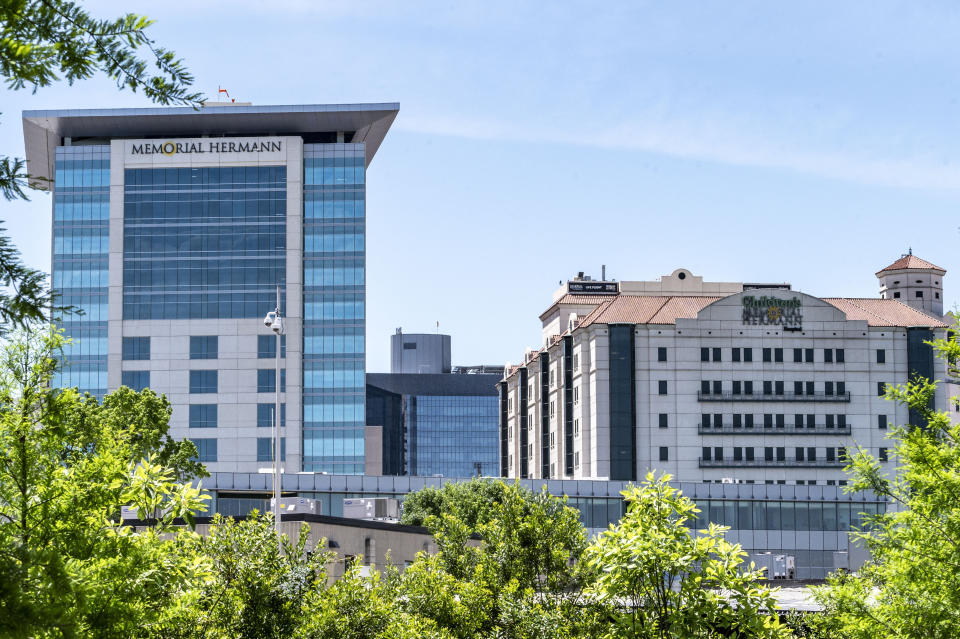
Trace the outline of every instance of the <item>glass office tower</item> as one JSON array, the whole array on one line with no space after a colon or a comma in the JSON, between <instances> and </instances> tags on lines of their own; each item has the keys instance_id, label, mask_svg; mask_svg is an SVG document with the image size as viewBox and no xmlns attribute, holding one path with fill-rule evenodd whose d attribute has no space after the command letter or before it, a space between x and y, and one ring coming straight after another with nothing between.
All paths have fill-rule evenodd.
<instances>
[{"instance_id":1,"label":"glass office tower","mask_svg":"<svg viewBox=\"0 0 960 639\"><path fill-rule=\"evenodd\" d=\"M499 399L496 384L502 376L495 374L453 372L444 374L371 373L367 375L366 386L368 410L367 426L375 428L369 444L380 443L381 468L367 467L367 474L458 477L499 475L498 442Z\"/></svg>"},{"instance_id":2,"label":"glass office tower","mask_svg":"<svg viewBox=\"0 0 960 639\"><path fill-rule=\"evenodd\" d=\"M303 468L308 471L342 474L364 473L365 268L365 152L363 144L309 144L304 147L304 373Z\"/></svg>"},{"instance_id":3,"label":"glass office tower","mask_svg":"<svg viewBox=\"0 0 960 639\"><path fill-rule=\"evenodd\" d=\"M122 385L164 393L172 403L171 435L194 440L210 472L256 473L273 462L271 430L274 421L276 340L262 318L276 306L277 288L286 331L281 344L281 456L287 472L363 473L364 467L365 196L366 170L398 111L397 104L256 106L209 105L199 110L175 108L25 112L23 119L29 173L53 190L53 283L63 303L84 311L64 319L64 332L73 339L57 382L102 396Z\"/></svg>"},{"instance_id":4,"label":"glass office tower","mask_svg":"<svg viewBox=\"0 0 960 639\"><path fill-rule=\"evenodd\" d=\"M76 312L65 314L61 323L65 336L72 341L63 350L67 363L56 376L54 383L66 387L76 386L101 398L107 390L107 304L109 226L110 147L103 144L77 147L56 147L54 160L52 285L59 295L56 303L65 307L72 307Z\"/></svg>"}]
</instances>

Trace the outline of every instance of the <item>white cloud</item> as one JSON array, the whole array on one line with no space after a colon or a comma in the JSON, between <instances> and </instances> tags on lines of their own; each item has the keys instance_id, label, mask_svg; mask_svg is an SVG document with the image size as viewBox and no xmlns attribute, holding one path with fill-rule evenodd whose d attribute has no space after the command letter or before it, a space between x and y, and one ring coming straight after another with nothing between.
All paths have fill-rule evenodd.
<instances>
[{"instance_id":1,"label":"white cloud","mask_svg":"<svg viewBox=\"0 0 960 639\"><path fill-rule=\"evenodd\" d=\"M862 184L904 188L960 190L960 164L953 160L900 152L895 148L847 150L851 145L838 136L836 148L831 148L821 140L832 137L829 131L810 132L809 139L822 141L805 145L797 138L770 127L771 133L764 133L737 120L716 115L682 118L650 112L641 117L604 126L592 126L583 121L559 122L549 125L468 118L447 115L434 117L402 114L395 124L396 128L412 132L486 140L507 140L641 151L677 158L714 162L719 164L784 170Z\"/></svg>"}]
</instances>

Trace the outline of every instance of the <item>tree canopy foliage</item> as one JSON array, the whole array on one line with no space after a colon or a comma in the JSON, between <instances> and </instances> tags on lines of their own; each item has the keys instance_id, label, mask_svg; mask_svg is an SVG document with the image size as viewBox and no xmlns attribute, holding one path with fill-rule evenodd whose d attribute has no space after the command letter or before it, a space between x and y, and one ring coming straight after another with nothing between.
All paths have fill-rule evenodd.
<instances>
[{"instance_id":1,"label":"tree canopy foliage","mask_svg":"<svg viewBox=\"0 0 960 639\"><path fill-rule=\"evenodd\" d=\"M202 96L190 89L194 79L175 53L157 44L147 33L152 21L143 16L129 13L107 20L94 18L77 3L61 0L0 0L0 75L9 89L35 91L59 81L74 82L102 74L114 80L119 88L140 91L151 101L161 104L199 106ZM10 238L0 228L0 333L48 319L53 315L76 310L57 305L43 273L27 266ZM24 159L0 154L0 194L5 200L26 199L31 183L40 179L27 175Z\"/></svg>"},{"instance_id":2,"label":"tree canopy foliage","mask_svg":"<svg viewBox=\"0 0 960 639\"><path fill-rule=\"evenodd\" d=\"M606 637L634 637L647 639L690 638L716 638L734 636L777 638L790 636L773 612L774 602L768 590L756 584L762 573L742 566L746 554L739 545L729 543L722 537L727 528L711 523L702 531L696 533L698 510L693 502L669 485L670 475L655 477L651 472L642 484L625 490L628 512L621 522L603 533L587 552L587 562L596 569L597 578L591 589L601 600L625 611L603 632Z\"/></svg>"},{"instance_id":3,"label":"tree canopy foliage","mask_svg":"<svg viewBox=\"0 0 960 639\"><path fill-rule=\"evenodd\" d=\"M169 404L149 390L138 394L123 388L100 404L91 395L80 396L75 390L54 388L51 384L62 339L58 333L45 330L22 335L5 346L0 372L0 636L132 636L141 625L153 623L181 586L193 579L198 567L194 554L184 552L185 536L165 537L175 517L191 518L207 499L191 486L175 479L205 472L188 459L197 453L190 442L175 442L168 437ZM123 505L133 505L143 519L156 519L156 526L138 535L120 523L119 513Z\"/></svg>"},{"instance_id":4,"label":"tree canopy foliage","mask_svg":"<svg viewBox=\"0 0 960 639\"><path fill-rule=\"evenodd\" d=\"M887 437L893 442L892 458L898 463L893 477L884 473L879 462L865 450L857 453L847 471L853 476L849 491L871 490L892 504L885 513L868 517L863 529L856 536L870 551L873 559L854 575L838 574L816 596L826 610L821 618L823 636L854 639L907 638L935 639L960 636L960 425L951 423L949 414L930 409L938 385L931 380L915 379L906 384L888 388L887 398L910 407L926 423L894 428ZM946 359L954 376L960 356L960 345L955 336L931 342L939 357Z\"/></svg>"}]
</instances>

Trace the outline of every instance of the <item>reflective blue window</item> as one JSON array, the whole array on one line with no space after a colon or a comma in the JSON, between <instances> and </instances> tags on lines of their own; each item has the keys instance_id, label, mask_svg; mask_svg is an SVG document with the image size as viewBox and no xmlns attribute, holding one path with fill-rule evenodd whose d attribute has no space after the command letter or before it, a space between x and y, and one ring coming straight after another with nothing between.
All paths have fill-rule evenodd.
<instances>
[{"instance_id":1,"label":"reflective blue window","mask_svg":"<svg viewBox=\"0 0 960 639\"><path fill-rule=\"evenodd\" d=\"M150 337L122 337L122 360L150 360Z\"/></svg>"},{"instance_id":2,"label":"reflective blue window","mask_svg":"<svg viewBox=\"0 0 960 639\"><path fill-rule=\"evenodd\" d=\"M217 439L213 438L191 438L191 441L198 447L198 455L197 460L201 462L217 462Z\"/></svg>"},{"instance_id":3,"label":"reflective blue window","mask_svg":"<svg viewBox=\"0 0 960 639\"><path fill-rule=\"evenodd\" d=\"M409 396L404 410L410 442L407 467L410 474L423 476L442 475L446 477L467 477L479 474L486 476L499 476L498 441L498 396Z\"/></svg>"},{"instance_id":4,"label":"reflective blue window","mask_svg":"<svg viewBox=\"0 0 960 639\"><path fill-rule=\"evenodd\" d=\"M269 369L258 369L257 374L257 393L272 393L276 392L276 368ZM286 369L280 369L281 392L286 392Z\"/></svg>"},{"instance_id":5,"label":"reflective blue window","mask_svg":"<svg viewBox=\"0 0 960 639\"><path fill-rule=\"evenodd\" d=\"M216 370L191 370L189 377L189 392L198 394L203 393L217 393L217 388L218 376Z\"/></svg>"},{"instance_id":6,"label":"reflective blue window","mask_svg":"<svg viewBox=\"0 0 960 639\"><path fill-rule=\"evenodd\" d=\"M217 404L191 404L189 408L189 427L194 428L213 428L217 427Z\"/></svg>"},{"instance_id":7,"label":"reflective blue window","mask_svg":"<svg viewBox=\"0 0 960 639\"><path fill-rule=\"evenodd\" d=\"M108 284L110 147L102 145L56 147L53 198L53 248L51 282L60 304L74 307L77 312L64 315L59 322L65 333L73 342L64 347L62 367L52 382L58 386L71 387L102 397L107 391L107 290Z\"/></svg>"},{"instance_id":8,"label":"reflective blue window","mask_svg":"<svg viewBox=\"0 0 960 639\"><path fill-rule=\"evenodd\" d=\"M121 385L126 386L135 391L140 391L150 386L150 371L122 371L121 376Z\"/></svg>"},{"instance_id":9,"label":"reflective blue window","mask_svg":"<svg viewBox=\"0 0 960 639\"><path fill-rule=\"evenodd\" d=\"M190 336L190 359L218 359L218 336Z\"/></svg>"},{"instance_id":10,"label":"reflective blue window","mask_svg":"<svg viewBox=\"0 0 960 639\"><path fill-rule=\"evenodd\" d=\"M277 339L275 335L258 335L258 347L257 358L276 358L276 343ZM286 357L286 335L282 335L280 339L281 343L281 357Z\"/></svg>"},{"instance_id":11,"label":"reflective blue window","mask_svg":"<svg viewBox=\"0 0 960 639\"><path fill-rule=\"evenodd\" d=\"M361 144L310 144L304 146L304 238L303 449L304 471L356 474L364 473L364 454L365 270L365 146Z\"/></svg>"},{"instance_id":12,"label":"reflective blue window","mask_svg":"<svg viewBox=\"0 0 960 639\"><path fill-rule=\"evenodd\" d=\"M282 166L134 169L124 171L124 319L246 318L258 318L275 306L276 286L284 286L286 273L286 169Z\"/></svg>"},{"instance_id":13,"label":"reflective blue window","mask_svg":"<svg viewBox=\"0 0 960 639\"><path fill-rule=\"evenodd\" d=\"M257 440L257 462L270 462L274 461L274 453L273 455L274 442L272 437L259 437ZM286 437L280 437L281 461L286 461Z\"/></svg>"},{"instance_id":14,"label":"reflective blue window","mask_svg":"<svg viewBox=\"0 0 960 639\"><path fill-rule=\"evenodd\" d=\"M257 427L273 427L273 422L275 410L275 403L259 403L257 406ZM281 402L281 427L286 427L286 404Z\"/></svg>"}]
</instances>

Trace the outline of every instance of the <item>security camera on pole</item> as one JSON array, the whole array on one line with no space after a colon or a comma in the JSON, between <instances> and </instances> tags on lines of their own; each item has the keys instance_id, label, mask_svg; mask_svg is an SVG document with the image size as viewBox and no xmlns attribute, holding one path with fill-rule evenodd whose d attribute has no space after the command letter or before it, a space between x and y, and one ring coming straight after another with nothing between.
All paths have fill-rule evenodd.
<instances>
[{"instance_id":1,"label":"security camera on pole","mask_svg":"<svg viewBox=\"0 0 960 639\"><path fill-rule=\"evenodd\" d=\"M276 336L276 357L275 388L276 392L275 407L273 418L273 490L274 494L273 507L276 531L279 539L280 535L281 511L281 468L280 464L281 440L280 435L281 417L281 338L284 329L280 309L280 289L278 285L277 294L276 309L265 316L264 325L271 329Z\"/></svg>"}]
</instances>

